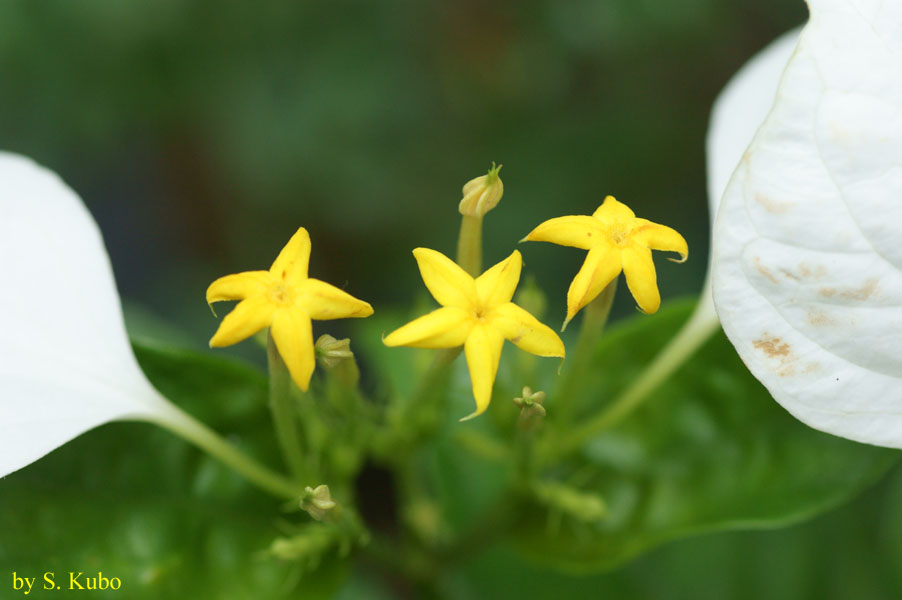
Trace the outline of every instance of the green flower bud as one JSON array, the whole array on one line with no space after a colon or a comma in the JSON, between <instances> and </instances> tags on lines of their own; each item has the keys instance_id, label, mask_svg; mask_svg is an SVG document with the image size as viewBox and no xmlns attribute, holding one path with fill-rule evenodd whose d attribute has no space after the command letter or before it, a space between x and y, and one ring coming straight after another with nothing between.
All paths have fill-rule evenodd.
<instances>
[{"instance_id":1,"label":"green flower bud","mask_svg":"<svg viewBox=\"0 0 902 600\"><path fill-rule=\"evenodd\" d=\"M350 348L350 339L337 339L330 335L324 334L318 338L315 344L315 354L320 363L327 368L333 368L341 362L349 359L354 360L354 355Z\"/></svg>"},{"instance_id":2,"label":"green flower bud","mask_svg":"<svg viewBox=\"0 0 902 600\"><path fill-rule=\"evenodd\" d=\"M307 512L317 521L334 520L340 511L340 507L331 497L330 491L328 485L319 485L315 489L307 486L300 500L300 507Z\"/></svg>"},{"instance_id":3,"label":"green flower bud","mask_svg":"<svg viewBox=\"0 0 902 600\"><path fill-rule=\"evenodd\" d=\"M527 386L522 389L522 397L515 397L513 403L521 409L520 415L521 419L528 419L534 417L544 417L547 413L543 405L547 395L542 391L534 392Z\"/></svg>"},{"instance_id":4,"label":"green flower bud","mask_svg":"<svg viewBox=\"0 0 902 600\"><path fill-rule=\"evenodd\" d=\"M462 191L463 197L459 205L459 211L462 215L481 218L498 204L503 194L503 184L498 174L502 166L494 164L486 175L474 178L465 184Z\"/></svg>"}]
</instances>

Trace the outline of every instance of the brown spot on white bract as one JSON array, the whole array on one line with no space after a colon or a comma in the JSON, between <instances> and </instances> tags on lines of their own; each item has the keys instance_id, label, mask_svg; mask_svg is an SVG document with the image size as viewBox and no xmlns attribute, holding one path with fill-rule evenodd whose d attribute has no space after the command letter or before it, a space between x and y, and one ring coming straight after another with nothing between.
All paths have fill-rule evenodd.
<instances>
[{"instance_id":1,"label":"brown spot on white bract","mask_svg":"<svg viewBox=\"0 0 902 600\"><path fill-rule=\"evenodd\" d=\"M814 265L810 265L807 263L803 262L798 265L798 272L802 278L811 279L819 279L823 277L827 274L827 270L825 266L820 264Z\"/></svg>"},{"instance_id":2,"label":"brown spot on white bract","mask_svg":"<svg viewBox=\"0 0 902 600\"><path fill-rule=\"evenodd\" d=\"M870 298L876 290L878 281L876 278L870 278L861 287L845 290L840 292L840 296L847 299L864 301Z\"/></svg>"},{"instance_id":3,"label":"brown spot on white bract","mask_svg":"<svg viewBox=\"0 0 902 600\"><path fill-rule=\"evenodd\" d=\"M793 364L789 364L780 368L776 371L777 375L781 377L790 377L796 374L795 369Z\"/></svg>"},{"instance_id":4,"label":"brown spot on white bract","mask_svg":"<svg viewBox=\"0 0 902 600\"><path fill-rule=\"evenodd\" d=\"M762 352L770 359L774 360L777 364L772 366L775 373L780 377L789 377L797 375L797 362L796 358L793 354L790 345L778 337L773 336L765 332L760 339L753 341L754 348Z\"/></svg>"},{"instance_id":5,"label":"brown spot on white bract","mask_svg":"<svg viewBox=\"0 0 902 600\"><path fill-rule=\"evenodd\" d=\"M791 352L790 346L779 338L765 334L761 339L753 341L753 345L756 349L761 351L771 358L788 357Z\"/></svg>"},{"instance_id":6,"label":"brown spot on white bract","mask_svg":"<svg viewBox=\"0 0 902 600\"><path fill-rule=\"evenodd\" d=\"M796 281L800 281L801 279L800 277L791 271L790 270L781 268L780 270L783 275L787 278Z\"/></svg>"},{"instance_id":7,"label":"brown spot on white bract","mask_svg":"<svg viewBox=\"0 0 902 600\"><path fill-rule=\"evenodd\" d=\"M780 215L786 213L793 205L790 203L780 202L762 193L757 193L755 196L755 201L764 208L767 212Z\"/></svg>"},{"instance_id":8,"label":"brown spot on white bract","mask_svg":"<svg viewBox=\"0 0 902 600\"><path fill-rule=\"evenodd\" d=\"M808 323L814 326L826 326L835 324L835 321L825 312L818 310L810 310L807 315L807 319Z\"/></svg>"},{"instance_id":9,"label":"brown spot on white bract","mask_svg":"<svg viewBox=\"0 0 902 600\"><path fill-rule=\"evenodd\" d=\"M756 256L753 260L754 265L756 270L762 275L773 283L778 284L778 280L762 262L760 257Z\"/></svg>"},{"instance_id":10,"label":"brown spot on white bract","mask_svg":"<svg viewBox=\"0 0 902 600\"><path fill-rule=\"evenodd\" d=\"M799 282L814 281L822 279L827 273L827 269L822 265L818 264L812 265L803 261L794 270L787 268L780 268L781 274L788 279Z\"/></svg>"},{"instance_id":11,"label":"brown spot on white bract","mask_svg":"<svg viewBox=\"0 0 902 600\"><path fill-rule=\"evenodd\" d=\"M878 278L870 278L860 286L842 289L827 287L820 288L818 292L821 296L829 298L836 296L849 300L863 301L867 300L873 296L877 290L878 282Z\"/></svg>"}]
</instances>

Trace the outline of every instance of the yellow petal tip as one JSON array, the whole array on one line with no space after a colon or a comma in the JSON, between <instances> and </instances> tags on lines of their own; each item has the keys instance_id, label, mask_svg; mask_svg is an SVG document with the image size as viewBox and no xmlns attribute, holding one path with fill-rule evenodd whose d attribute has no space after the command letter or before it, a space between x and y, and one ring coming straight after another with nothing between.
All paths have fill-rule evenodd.
<instances>
[{"instance_id":1,"label":"yellow petal tip","mask_svg":"<svg viewBox=\"0 0 902 600\"><path fill-rule=\"evenodd\" d=\"M561 328L561 332L563 333L571 320L573 319L575 315L568 315L566 319L565 319Z\"/></svg>"},{"instance_id":2,"label":"yellow petal tip","mask_svg":"<svg viewBox=\"0 0 902 600\"><path fill-rule=\"evenodd\" d=\"M397 347L404 344L399 344L394 336L396 332L392 332L387 335L383 332L382 337L382 341L385 346L390 347Z\"/></svg>"},{"instance_id":3,"label":"yellow petal tip","mask_svg":"<svg viewBox=\"0 0 902 600\"><path fill-rule=\"evenodd\" d=\"M459 422L464 422L469 421L477 417L481 414L483 414L478 410L471 413L472 414L466 416L459 419Z\"/></svg>"},{"instance_id":4,"label":"yellow petal tip","mask_svg":"<svg viewBox=\"0 0 902 600\"><path fill-rule=\"evenodd\" d=\"M651 310L646 310L640 306L638 305L637 304L636 309L637 311L645 315L650 315L655 314L658 310L659 306Z\"/></svg>"}]
</instances>

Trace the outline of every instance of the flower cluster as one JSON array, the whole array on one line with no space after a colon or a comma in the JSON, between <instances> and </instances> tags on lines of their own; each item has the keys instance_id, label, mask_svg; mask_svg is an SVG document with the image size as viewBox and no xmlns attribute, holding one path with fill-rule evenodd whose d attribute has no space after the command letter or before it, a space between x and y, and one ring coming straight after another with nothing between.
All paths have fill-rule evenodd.
<instances>
[{"instance_id":1,"label":"flower cluster","mask_svg":"<svg viewBox=\"0 0 902 600\"><path fill-rule=\"evenodd\" d=\"M417 248L413 252L426 288L441 307L393 331L382 339L386 345L436 349L464 347L477 410L465 419L482 414L489 405L505 339L535 356L565 358L565 346L557 334L512 300L521 275L522 259L519 250L475 278L443 253L427 248ZM224 319L209 344L214 347L231 345L267 328L296 385L306 392L316 364L311 321L373 315L372 306L322 281L307 277L311 246L307 230L299 228L268 271L249 271L216 279L207 290L207 303L240 299L239 304ZM567 314L563 328L623 271L629 288L642 313L655 313L661 304L650 250L676 251L684 262L688 254L686 241L673 229L636 217L630 209L609 195L592 216L563 216L543 222L521 241L544 241L589 250L587 258L571 284L567 296ZM459 209L464 218L480 219L498 204L504 192L497 165L489 172L466 183Z\"/></svg>"}]
</instances>

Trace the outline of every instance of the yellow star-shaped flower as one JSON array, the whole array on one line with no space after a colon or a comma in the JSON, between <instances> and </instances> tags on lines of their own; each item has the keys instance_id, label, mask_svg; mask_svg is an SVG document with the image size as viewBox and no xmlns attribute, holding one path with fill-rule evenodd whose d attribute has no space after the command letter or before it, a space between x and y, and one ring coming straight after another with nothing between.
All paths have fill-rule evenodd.
<instances>
[{"instance_id":1,"label":"yellow star-shaped flower","mask_svg":"<svg viewBox=\"0 0 902 600\"><path fill-rule=\"evenodd\" d=\"M650 314L658 310L660 302L651 250L678 252L682 258L673 262L684 262L689 255L686 240L672 228L637 218L632 210L608 195L602 205L590 216L566 216L548 220L537 227L521 241L545 241L589 251L584 263L569 287L567 298L568 313L562 330L579 311L599 295L601 291L623 271L629 288L641 311Z\"/></svg>"},{"instance_id":2,"label":"yellow star-shaped flower","mask_svg":"<svg viewBox=\"0 0 902 600\"><path fill-rule=\"evenodd\" d=\"M489 405L504 340L509 340L522 349L539 356L564 358L565 348L557 334L511 300L519 281L522 264L521 254L515 250L508 258L492 267L475 279L449 258L432 249L418 248L413 251L426 287L442 307L403 326L384 338L384 343L389 346L407 346L421 348L453 348L463 345L470 374L477 410L466 418L472 418L484 412Z\"/></svg>"},{"instance_id":3,"label":"yellow star-shaped flower","mask_svg":"<svg viewBox=\"0 0 902 600\"><path fill-rule=\"evenodd\" d=\"M308 231L302 227L290 239L268 271L250 271L221 277L210 285L206 293L207 303L223 301L240 300L236 307L224 318L210 342L210 347L221 347L234 344L251 336L268 326L274 342L294 381L305 392L308 388L315 365L315 355L311 321L370 316L374 312L370 305L325 282L307 277L311 245Z\"/></svg>"}]
</instances>

